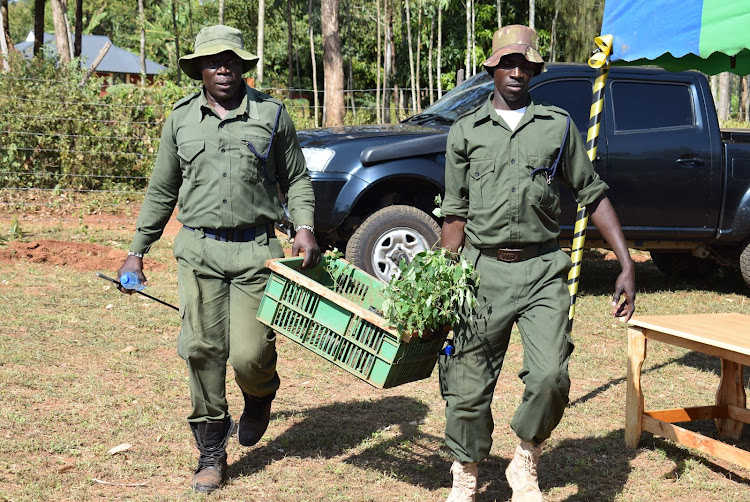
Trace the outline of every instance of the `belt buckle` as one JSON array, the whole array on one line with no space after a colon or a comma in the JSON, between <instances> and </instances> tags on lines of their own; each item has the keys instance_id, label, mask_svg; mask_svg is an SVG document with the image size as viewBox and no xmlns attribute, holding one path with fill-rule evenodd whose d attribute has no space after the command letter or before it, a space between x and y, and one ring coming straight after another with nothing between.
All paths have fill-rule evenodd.
<instances>
[{"instance_id":1,"label":"belt buckle","mask_svg":"<svg viewBox=\"0 0 750 502\"><path fill-rule=\"evenodd\" d=\"M498 249L497 254L497 260L509 263L518 262L521 254L520 250Z\"/></svg>"}]
</instances>

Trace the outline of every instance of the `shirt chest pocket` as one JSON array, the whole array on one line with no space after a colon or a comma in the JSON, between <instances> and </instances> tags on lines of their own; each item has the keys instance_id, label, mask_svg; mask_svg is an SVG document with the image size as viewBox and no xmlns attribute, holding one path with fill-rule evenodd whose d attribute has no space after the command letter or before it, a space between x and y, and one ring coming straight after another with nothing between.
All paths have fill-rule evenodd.
<instances>
[{"instance_id":1,"label":"shirt chest pocket","mask_svg":"<svg viewBox=\"0 0 750 502\"><path fill-rule=\"evenodd\" d=\"M472 159L470 164L469 181L469 205L475 208L483 208L491 205L496 197L495 159Z\"/></svg>"},{"instance_id":2,"label":"shirt chest pocket","mask_svg":"<svg viewBox=\"0 0 750 502\"><path fill-rule=\"evenodd\" d=\"M527 172L528 181L527 198L532 205L547 208L553 208L559 196L559 190L556 178L562 174L562 169L559 165L557 171L552 180L548 182L556 157L544 155L529 155L528 159ZM536 168L546 168L550 170L538 171L532 179L531 174Z\"/></svg>"},{"instance_id":3,"label":"shirt chest pocket","mask_svg":"<svg viewBox=\"0 0 750 502\"><path fill-rule=\"evenodd\" d=\"M205 143L202 139L183 143L178 146L177 152L180 159L180 166L182 173L183 179L189 180L192 185L200 185L205 183L208 178L208 167L205 163Z\"/></svg>"},{"instance_id":4,"label":"shirt chest pocket","mask_svg":"<svg viewBox=\"0 0 750 502\"><path fill-rule=\"evenodd\" d=\"M239 167L241 180L251 183L258 183L263 181L266 175L263 172L267 172L271 180L275 179L274 161L262 158L267 154L271 156L268 150L270 138L266 137L248 136L241 140L240 155L240 163Z\"/></svg>"}]
</instances>

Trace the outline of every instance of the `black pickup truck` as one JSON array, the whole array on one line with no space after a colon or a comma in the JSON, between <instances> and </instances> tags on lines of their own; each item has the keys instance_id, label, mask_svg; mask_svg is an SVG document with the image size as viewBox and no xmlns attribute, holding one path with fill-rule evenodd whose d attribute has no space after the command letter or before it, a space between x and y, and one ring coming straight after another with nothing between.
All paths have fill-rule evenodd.
<instances>
[{"instance_id":1,"label":"black pickup truck","mask_svg":"<svg viewBox=\"0 0 750 502\"><path fill-rule=\"evenodd\" d=\"M692 270L718 264L740 267L745 280L750 286L750 131L720 130L707 78L697 71L674 73L651 67L614 67L609 72L595 168L611 188L608 195L616 209L630 247L650 251L653 261L661 271ZM345 249L346 259L386 281L401 259L407 259L438 241L441 221L433 215L436 196L443 193L446 137L449 127L459 116L481 104L492 91L492 80L484 71L462 83L425 111L398 124L303 130L298 133L311 175L316 196L316 233L322 245ZM583 64L548 64L545 71L534 79L529 90L535 99L567 109L585 140L596 72ZM566 190L562 190L561 245L569 245L577 206ZM607 247L592 224L587 233L587 247Z\"/></svg>"}]
</instances>

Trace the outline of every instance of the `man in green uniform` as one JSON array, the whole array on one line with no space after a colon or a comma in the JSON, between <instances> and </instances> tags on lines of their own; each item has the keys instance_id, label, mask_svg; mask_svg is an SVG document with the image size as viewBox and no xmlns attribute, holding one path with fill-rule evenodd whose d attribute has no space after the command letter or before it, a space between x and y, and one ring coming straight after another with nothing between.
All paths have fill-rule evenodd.
<instances>
[{"instance_id":1,"label":"man in green uniform","mask_svg":"<svg viewBox=\"0 0 750 502\"><path fill-rule=\"evenodd\" d=\"M472 313L463 313L461 322L455 326L454 356L440 356L440 390L446 402L446 442L455 458L450 502L475 501L478 463L490 453L494 425L490 407L514 322L519 327L524 351L523 368L519 375L525 385L524 395L510 425L521 441L505 473L516 501L543 501L537 478L537 463L543 443L559 423L568 402L569 386L568 363L573 347L568 327L569 293L565 282L572 261L558 246L560 201L558 182L562 183L589 212L591 219L616 254L622 269L614 287L613 314L629 319L635 308L634 269L617 216L605 194L607 185L599 178L588 158L581 138L565 110L533 101L527 92L531 78L542 71L544 62L538 51L538 36L534 30L519 25L503 27L493 35L493 55L482 64L495 80L494 93L483 105L459 118L449 131L446 158L446 193L442 209L444 216L441 245L473 262L480 280L476 293L478 304Z\"/></svg>"},{"instance_id":2,"label":"man in green uniform","mask_svg":"<svg viewBox=\"0 0 750 502\"><path fill-rule=\"evenodd\" d=\"M204 81L202 90L178 102L164 125L158 155L137 222L136 232L127 257L117 275L134 271L144 283L142 257L160 237L177 203L180 206L177 218L183 225L175 239L173 252L178 264L178 282L182 326L178 341L178 354L187 361L192 409L188 420L201 456L191 484L196 491L212 492L224 483L227 477L226 445L234 427L225 395L226 361L232 365L246 404L238 425L238 441L247 447L259 442L268 425L272 401L279 386L276 364L275 333L255 319L269 273L264 261L284 256L273 226L285 216L279 196L285 194L296 231L292 255L304 253L303 268L316 266L321 254L313 234L314 193L292 121L281 102L246 85L241 75L254 67L259 58L244 49L241 32L226 26L214 26L202 29L196 37L195 52L180 59L180 67L191 78Z\"/></svg>"}]
</instances>

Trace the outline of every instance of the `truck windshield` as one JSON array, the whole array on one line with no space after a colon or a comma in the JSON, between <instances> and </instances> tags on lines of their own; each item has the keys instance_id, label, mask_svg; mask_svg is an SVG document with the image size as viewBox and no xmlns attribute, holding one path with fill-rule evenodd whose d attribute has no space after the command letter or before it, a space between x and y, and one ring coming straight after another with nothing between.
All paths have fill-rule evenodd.
<instances>
[{"instance_id":1,"label":"truck windshield","mask_svg":"<svg viewBox=\"0 0 750 502\"><path fill-rule=\"evenodd\" d=\"M465 81L450 91L422 113L412 116L404 121L422 123L431 121L452 124L458 117L482 104L492 92L493 86L493 79L484 71Z\"/></svg>"}]
</instances>

